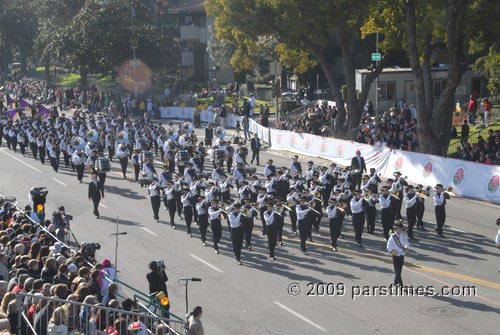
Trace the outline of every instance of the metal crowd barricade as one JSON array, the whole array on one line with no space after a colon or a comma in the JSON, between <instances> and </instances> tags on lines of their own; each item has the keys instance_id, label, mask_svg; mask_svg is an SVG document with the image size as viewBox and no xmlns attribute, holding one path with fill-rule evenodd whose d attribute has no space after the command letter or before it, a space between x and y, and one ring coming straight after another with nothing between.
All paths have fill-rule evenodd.
<instances>
[{"instance_id":1,"label":"metal crowd barricade","mask_svg":"<svg viewBox=\"0 0 500 335\"><path fill-rule=\"evenodd\" d=\"M143 311L153 316L157 314L161 315L165 315L166 310L161 304L155 296L156 295L148 295L144 293L121 281L115 279L114 282L130 290L134 292L133 297L134 302L138 306L139 310ZM183 321L183 319L169 311L170 319L172 320Z\"/></svg>"},{"instance_id":2,"label":"metal crowd barricade","mask_svg":"<svg viewBox=\"0 0 500 335\"><path fill-rule=\"evenodd\" d=\"M64 315L62 323L68 327L68 334L79 335L97 335L106 334L115 321L120 319L127 329L134 323L138 322L143 329L137 333L126 331L126 333L139 335L143 334L154 335L160 323L169 331L165 334L178 335L185 335L185 322L160 317L150 312L141 313L133 312L110 308L99 305L94 305L65 300L49 297L41 297L30 294L20 293L16 296L17 316L17 335L43 335L47 334L47 330L53 316L53 312L59 307L63 307ZM34 313L30 309L34 301L41 307L39 311Z\"/></svg>"},{"instance_id":3,"label":"metal crowd barricade","mask_svg":"<svg viewBox=\"0 0 500 335\"><path fill-rule=\"evenodd\" d=\"M169 312L170 317L176 319L174 320L159 317L154 313L159 313L164 314L164 309L157 300L125 283L116 279L112 282L108 277L103 277L103 280L116 283L129 289L134 292L134 300L137 306L147 314L149 318L153 319L158 318L157 322L183 323L183 320L179 317ZM76 254L77 252L69 245L60 240L53 234L48 231L48 229L28 216L26 216L34 226L36 226L47 234L51 236L54 240L59 242L70 250L71 253ZM6 201L12 200L10 198L0 194L0 198ZM29 333L33 332L33 327L25 323L26 327L32 329ZM20 208L15 206L18 212L26 213ZM85 261L91 268L95 265L85 260ZM19 315L22 320L26 320L26 316ZM177 333L171 331L171 334L184 334L181 332ZM123 298L123 296L119 294L116 295ZM22 332L23 335L27 334L26 332ZM147 304L147 307L143 304ZM110 309L102 307L105 309Z\"/></svg>"},{"instance_id":4,"label":"metal crowd barricade","mask_svg":"<svg viewBox=\"0 0 500 335\"><path fill-rule=\"evenodd\" d=\"M317 101L313 101L304 104L291 111L290 111L285 114L280 115L280 120L277 121L282 121L289 120L293 118L297 118L306 114L308 108L314 108L317 103Z\"/></svg>"}]
</instances>

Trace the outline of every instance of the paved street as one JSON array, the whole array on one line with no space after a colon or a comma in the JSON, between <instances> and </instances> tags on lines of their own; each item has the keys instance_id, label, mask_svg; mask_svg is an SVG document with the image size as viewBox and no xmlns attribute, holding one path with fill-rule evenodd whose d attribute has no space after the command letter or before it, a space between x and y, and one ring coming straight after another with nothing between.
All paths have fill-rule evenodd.
<instances>
[{"instance_id":1,"label":"paved street","mask_svg":"<svg viewBox=\"0 0 500 335\"><path fill-rule=\"evenodd\" d=\"M184 315L184 287L175 285L180 277L200 277L203 281L189 284L189 307L200 305L204 308L203 319L206 334L403 334L445 334L498 334L500 307L500 274L499 251L494 244L499 206L461 198L452 198L447 205L446 239L438 239L433 229L435 220L431 198L426 200L427 231L416 231L417 240L412 245L402 274L405 285L433 287L438 291L444 286L475 286L476 297L445 297L433 296L411 297L368 296L352 299L352 290L357 286L389 285L393 280L392 262L386 250L378 219L375 236L364 234L365 248L358 248L355 242L350 217L344 221L344 239L339 240L339 253L333 253L329 247L327 220L323 220L319 234L313 233L314 243L309 243L309 256L299 253L297 236L292 235L288 219L285 225L284 246L277 247L276 262L267 259L267 241L260 233L261 222L257 219L254 231L254 250L242 252L243 267L236 264L225 223L220 255L216 255L210 246L211 234L209 230L209 247L202 246L196 225L191 238L187 237L183 222L178 222L178 229L174 230L167 224L167 212L162 208L159 223L155 223L146 189L131 181L133 171L129 168L128 181L122 178L116 161L106 181L106 196L102 203L100 220L96 220L92 214L92 204L87 197L88 174L83 184L78 184L75 173L62 167L57 175L50 166L2 147L0 151L2 178L0 185L0 193L17 197L22 208L26 203L30 186L48 186L48 213L52 212L58 205L64 205L67 213L74 215L72 229L78 240L98 242L102 245L97 258L114 258L115 239L109 235L116 230L115 219L119 216L119 229L129 234L120 237L118 261L119 278L142 291L147 291L147 266L150 260L165 260L169 280L168 285L173 314ZM267 151L261 154L261 165L269 158L273 158L276 166L289 166L288 153ZM308 296L308 283L334 283L326 289L331 296ZM288 288L291 283L298 283L302 289L298 296L289 295ZM292 293L298 293L297 287L293 286Z\"/></svg>"}]
</instances>

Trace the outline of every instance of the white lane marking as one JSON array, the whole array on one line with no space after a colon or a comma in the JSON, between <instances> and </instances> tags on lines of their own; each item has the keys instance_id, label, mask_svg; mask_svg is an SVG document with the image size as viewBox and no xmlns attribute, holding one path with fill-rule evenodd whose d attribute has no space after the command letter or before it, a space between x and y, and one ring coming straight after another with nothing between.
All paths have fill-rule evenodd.
<instances>
[{"instance_id":1,"label":"white lane marking","mask_svg":"<svg viewBox=\"0 0 500 335\"><path fill-rule=\"evenodd\" d=\"M495 208L499 208L500 206L500 205L496 204L492 204L487 202L484 202L476 200L468 199L464 199L467 201L468 201L481 205L483 205Z\"/></svg>"},{"instance_id":2,"label":"white lane marking","mask_svg":"<svg viewBox=\"0 0 500 335\"><path fill-rule=\"evenodd\" d=\"M60 184L63 186L67 187L67 185L61 181L53 177L51 179Z\"/></svg>"},{"instance_id":3,"label":"white lane marking","mask_svg":"<svg viewBox=\"0 0 500 335\"><path fill-rule=\"evenodd\" d=\"M314 327L324 332L326 332L328 331L324 328L315 323L306 317L298 313L284 305L276 301L274 301L274 303L286 311L295 316Z\"/></svg>"},{"instance_id":4,"label":"white lane marking","mask_svg":"<svg viewBox=\"0 0 500 335\"><path fill-rule=\"evenodd\" d=\"M160 236L157 234L145 227L140 227L140 228L149 233L155 236Z\"/></svg>"},{"instance_id":5,"label":"white lane marking","mask_svg":"<svg viewBox=\"0 0 500 335\"><path fill-rule=\"evenodd\" d=\"M109 207L103 204L104 203L99 203L99 206L102 206L103 208L107 208Z\"/></svg>"},{"instance_id":6,"label":"white lane marking","mask_svg":"<svg viewBox=\"0 0 500 335\"><path fill-rule=\"evenodd\" d=\"M457 231L458 232L465 233L467 232L456 228L450 228L450 230Z\"/></svg>"},{"instance_id":7,"label":"white lane marking","mask_svg":"<svg viewBox=\"0 0 500 335\"><path fill-rule=\"evenodd\" d=\"M195 255L191 254L190 255L190 256L204 264L211 268L220 273L223 273L223 271L206 261L202 259Z\"/></svg>"},{"instance_id":8,"label":"white lane marking","mask_svg":"<svg viewBox=\"0 0 500 335\"><path fill-rule=\"evenodd\" d=\"M17 161L33 170L39 173L42 173L42 171L21 160L14 156L3 150L1 150L1 152Z\"/></svg>"}]
</instances>

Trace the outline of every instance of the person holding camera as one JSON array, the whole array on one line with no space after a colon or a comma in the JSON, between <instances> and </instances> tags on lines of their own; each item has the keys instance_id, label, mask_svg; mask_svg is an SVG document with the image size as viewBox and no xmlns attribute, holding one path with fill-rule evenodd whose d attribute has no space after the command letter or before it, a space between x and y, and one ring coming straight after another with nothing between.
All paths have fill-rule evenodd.
<instances>
[{"instance_id":1,"label":"person holding camera","mask_svg":"<svg viewBox=\"0 0 500 335\"><path fill-rule=\"evenodd\" d=\"M156 295L162 291L168 299L168 293L166 283L168 281L168 277L165 271L165 265L163 261L157 262L159 261L151 261L149 264L149 269L151 270L146 276L149 286L149 291L150 295ZM165 307L167 314L163 316L168 318L168 312L170 307L170 303Z\"/></svg>"},{"instance_id":2,"label":"person holding camera","mask_svg":"<svg viewBox=\"0 0 500 335\"><path fill-rule=\"evenodd\" d=\"M56 236L59 240L63 241L65 236L65 229L70 226L69 225L69 221L73 218L71 215L66 215L64 206L59 206L57 212L53 212L52 217L52 222L56 228Z\"/></svg>"}]
</instances>

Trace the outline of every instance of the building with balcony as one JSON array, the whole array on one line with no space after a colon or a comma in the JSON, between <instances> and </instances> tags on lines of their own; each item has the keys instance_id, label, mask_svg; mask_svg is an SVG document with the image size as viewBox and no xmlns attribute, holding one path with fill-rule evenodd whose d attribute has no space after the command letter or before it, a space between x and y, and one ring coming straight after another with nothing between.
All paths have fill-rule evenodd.
<instances>
[{"instance_id":1,"label":"building with balcony","mask_svg":"<svg viewBox=\"0 0 500 335\"><path fill-rule=\"evenodd\" d=\"M170 0L163 14L162 23L162 32L164 37L176 40L179 44L180 53L177 57L177 74L182 77L192 78L201 81L205 81L216 79L220 82L230 82L234 81L233 70L229 67L221 69L216 68L209 55L207 49L207 43L210 38L210 32L208 28L214 24L214 18L206 16L204 2L204 0Z\"/></svg>"}]
</instances>

